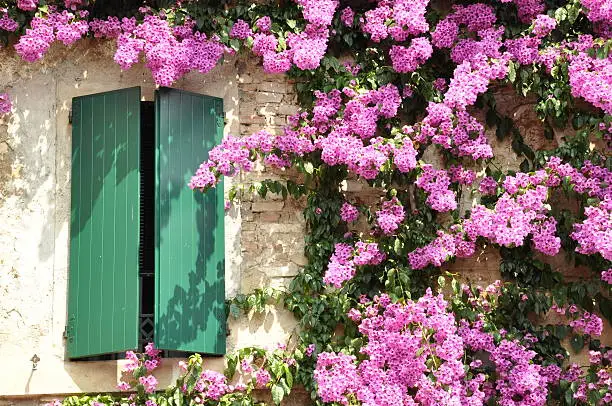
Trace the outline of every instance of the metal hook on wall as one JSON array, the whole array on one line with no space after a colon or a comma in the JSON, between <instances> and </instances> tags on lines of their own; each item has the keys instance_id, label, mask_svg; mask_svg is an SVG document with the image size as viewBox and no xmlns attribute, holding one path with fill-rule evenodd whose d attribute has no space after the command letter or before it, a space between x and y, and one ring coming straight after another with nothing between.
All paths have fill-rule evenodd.
<instances>
[{"instance_id":1,"label":"metal hook on wall","mask_svg":"<svg viewBox=\"0 0 612 406\"><path fill-rule=\"evenodd\" d=\"M40 360L40 359L37 354L34 354L32 358L30 360L32 363L32 370L36 370L37 368L38 363Z\"/></svg>"}]
</instances>

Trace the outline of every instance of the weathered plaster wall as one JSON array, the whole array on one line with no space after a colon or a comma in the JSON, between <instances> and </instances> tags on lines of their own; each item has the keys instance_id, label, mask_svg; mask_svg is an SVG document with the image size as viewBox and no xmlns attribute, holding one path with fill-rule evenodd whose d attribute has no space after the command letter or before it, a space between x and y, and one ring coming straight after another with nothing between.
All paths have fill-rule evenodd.
<instances>
[{"instance_id":1,"label":"weathered plaster wall","mask_svg":"<svg viewBox=\"0 0 612 406\"><path fill-rule=\"evenodd\" d=\"M13 95L13 113L0 121L0 317L0 359L5 367L0 372L0 396L30 396L99 391L114 391L123 361L66 362L63 334L65 324L69 239L71 130L68 120L72 97L134 86L141 86L144 100L152 100L155 86L142 63L123 73L112 61L114 46L110 42L82 41L72 48L54 47L41 63L25 64L7 49L0 51L0 88L5 88ZM287 269L279 258L290 252L302 265L303 232L299 206L277 202L246 202L226 213L226 296L230 297L241 291L246 292L274 281L282 285L287 276L296 272L296 264ZM292 88L282 77L265 75L250 65L231 58L207 75L189 74L172 87L223 98L226 117L225 133L248 133L256 127L278 132L284 123L286 115L296 110ZM270 306L265 313L229 320L228 350L248 345L274 344L286 340L296 324L289 313ZM167 360L158 375L162 386L171 383L178 374L175 361ZM211 358L208 362L211 368L222 369L222 358ZM38 369L33 371L30 359L36 353L40 358ZM228 180L226 190L233 184Z\"/></svg>"}]
</instances>

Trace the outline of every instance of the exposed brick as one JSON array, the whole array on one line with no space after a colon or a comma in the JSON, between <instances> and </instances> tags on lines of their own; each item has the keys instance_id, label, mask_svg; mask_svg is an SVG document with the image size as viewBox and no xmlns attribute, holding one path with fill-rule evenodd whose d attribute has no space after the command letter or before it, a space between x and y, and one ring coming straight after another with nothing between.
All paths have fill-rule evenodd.
<instances>
[{"instance_id":1,"label":"exposed brick","mask_svg":"<svg viewBox=\"0 0 612 406\"><path fill-rule=\"evenodd\" d=\"M262 212L257 219L263 222L278 222L282 215L278 212Z\"/></svg>"}]
</instances>

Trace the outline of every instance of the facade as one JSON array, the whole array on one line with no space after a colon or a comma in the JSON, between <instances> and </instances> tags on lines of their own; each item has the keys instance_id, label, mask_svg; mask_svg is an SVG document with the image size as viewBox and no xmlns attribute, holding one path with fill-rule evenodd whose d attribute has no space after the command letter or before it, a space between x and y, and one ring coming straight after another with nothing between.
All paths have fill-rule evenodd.
<instances>
[{"instance_id":1,"label":"facade","mask_svg":"<svg viewBox=\"0 0 612 406\"><path fill-rule=\"evenodd\" d=\"M69 291L71 228L71 203L75 178L73 131L80 122L73 100L83 100L93 94L131 88L140 88L136 102L156 103L156 88L147 69L141 64L123 73L112 61L115 46L110 42L83 39L70 49L55 46L41 62L26 65L9 49L0 50L0 89L7 87L14 101L13 113L0 119L0 337L0 404L44 402L66 394L116 391L123 360L70 360L71 329ZM283 288L306 262L303 255L305 230L302 215L303 202L269 195L266 200L248 196L238 205L216 214L216 221L224 226L223 273L225 298L266 286ZM254 60L237 57L225 61L207 75L191 73L173 85L175 89L222 102L222 133L246 135L261 129L280 133L288 115L297 112L297 103L292 84L283 76L264 74ZM226 351L253 345L274 345L288 340L297 325L292 315L278 306L267 306L265 313L253 313L227 319ZM538 132L533 106L517 101L513 94L501 92L498 105L516 120L525 139L534 148L555 146ZM468 279L485 285L499 278L499 254L484 249L476 258L455 261L450 267ZM501 142L492 137L498 163L502 168L517 168L520 163L512 153L510 141ZM250 183L287 174L266 172L260 168L253 173L224 181L226 195L233 182ZM168 359L156 373L162 387L170 385L179 374L177 360ZM357 194L362 201L376 200L379 196L359 182L350 182L344 186L347 194ZM206 367L222 370L223 358L210 356ZM561 270L569 277L580 276L581 269ZM610 345L610 325L601 341ZM184 297L175 307L191 305ZM74 355L92 355L87 349ZM462 204L467 208L471 203L468 196ZM34 354L39 359L35 368L32 361ZM100 328L100 337L109 333ZM560 270L561 263L552 265Z\"/></svg>"},{"instance_id":2,"label":"facade","mask_svg":"<svg viewBox=\"0 0 612 406\"><path fill-rule=\"evenodd\" d=\"M71 224L71 194L75 171L72 141L73 127L91 125L80 120L75 104L95 94L129 88L139 87L141 101L154 102L155 86L146 68L141 64L125 72L112 62L113 46L111 42L81 41L74 48L56 47L41 63L25 64L7 48L0 55L1 87L9 88L14 97L14 111L0 123L0 215L3 220L0 235L0 285L3 291L0 301L0 358L6 367L0 374L0 398L39 401L70 393L115 391L123 360L70 360L69 355L86 355L70 348L71 325L68 295L69 283ZM299 203L273 199L247 201L220 214L225 230L225 244L216 244L215 251L224 246L224 297L266 286L283 287L305 262L302 254L304 230ZM245 134L265 128L271 131L280 131L288 115L297 110L293 87L283 76L264 75L252 60L228 59L208 75L190 74L172 87L222 102L224 118L221 128L222 133ZM251 345L274 344L285 341L295 326L291 314L271 306L265 313L228 319L226 343L227 350ZM172 383L179 373L176 360L166 360L157 374L161 388ZM113 334L102 327L96 333L100 335L84 341L108 342ZM223 369L222 357L210 357L208 368ZM92 301L105 290L102 282L98 292L93 281L89 281ZM91 233L94 248L104 241L98 230ZM134 314L134 302L133 292L126 292L128 308ZM177 309L191 304L184 294L176 304ZM239 181L250 182L270 175L261 173ZM35 354L39 360L34 370L31 360ZM225 182L226 192L231 186L232 179ZM118 219L113 227L121 227L122 220ZM134 322L130 335L133 339L136 326ZM107 317L101 307L99 316ZM192 194L184 183L184 192ZM91 160L85 153L82 160ZM130 281L137 283L133 273ZM81 179L85 191L88 185ZM216 199L223 205L221 196Z\"/></svg>"}]
</instances>

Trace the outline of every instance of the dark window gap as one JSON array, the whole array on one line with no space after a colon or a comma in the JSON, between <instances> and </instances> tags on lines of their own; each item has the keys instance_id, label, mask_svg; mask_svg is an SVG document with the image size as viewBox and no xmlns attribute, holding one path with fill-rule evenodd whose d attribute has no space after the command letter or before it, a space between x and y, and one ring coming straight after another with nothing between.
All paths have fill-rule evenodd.
<instances>
[{"instance_id":1,"label":"dark window gap","mask_svg":"<svg viewBox=\"0 0 612 406\"><path fill-rule=\"evenodd\" d=\"M154 256L155 252L154 227L155 210L154 203L155 169L155 109L154 102L142 101L141 107L140 178L140 236L139 259L140 293L140 305L139 336L140 350L144 352L144 346L149 342L154 342L154 311L155 301Z\"/></svg>"}]
</instances>

